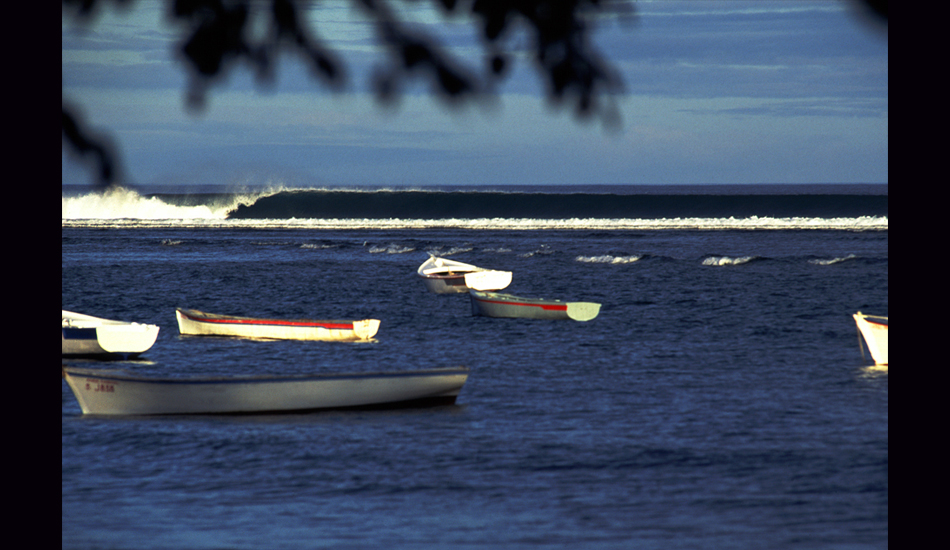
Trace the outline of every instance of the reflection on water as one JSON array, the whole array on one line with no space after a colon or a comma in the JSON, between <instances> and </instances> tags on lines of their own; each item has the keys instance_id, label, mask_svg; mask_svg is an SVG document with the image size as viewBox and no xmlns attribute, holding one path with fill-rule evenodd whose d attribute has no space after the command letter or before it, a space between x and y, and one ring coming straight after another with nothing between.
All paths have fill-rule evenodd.
<instances>
[{"instance_id":1,"label":"reflection on water","mask_svg":"<svg viewBox=\"0 0 950 550\"><path fill-rule=\"evenodd\" d=\"M862 368L862 373L863 377L868 378L877 378L885 376L888 374L888 365L872 365L866 366Z\"/></svg>"}]
</instances>

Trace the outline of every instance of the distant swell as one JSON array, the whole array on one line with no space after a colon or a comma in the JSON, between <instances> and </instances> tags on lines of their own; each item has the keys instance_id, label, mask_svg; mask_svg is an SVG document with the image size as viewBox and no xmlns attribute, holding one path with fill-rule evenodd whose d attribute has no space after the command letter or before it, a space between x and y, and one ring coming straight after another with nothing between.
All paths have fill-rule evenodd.
<instances>
[{"instance_id":1,"label":"distant swell","mask_svg":"<svg viewBox=\"0 0 950 550\"><path fill-rule=\"evenodd\" d=\"M640 195L577 193L438 192L420 191L307 191L284 191L273 195L261 197L251 204L240 204L228 214L228 219L482 219L486 218L529 219L615 218L628 219L717 218L769 217L774 218L852 218L866 216L887 217L889 198L885 195Z\"/></svg>"}]
</instances>

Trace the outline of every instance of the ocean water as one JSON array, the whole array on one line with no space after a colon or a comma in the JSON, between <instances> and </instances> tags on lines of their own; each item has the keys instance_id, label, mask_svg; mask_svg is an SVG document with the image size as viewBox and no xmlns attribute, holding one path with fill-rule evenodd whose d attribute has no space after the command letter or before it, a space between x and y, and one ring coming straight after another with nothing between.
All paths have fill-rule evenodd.
<instances>
[{"instance_id":1,"label":"ocean water","mask_svg":"<svg viewBox=\"0 0 950 550\"><path fill-rule=\"evenodd\" d=\"M134 361L63 360L66 364L167 376L407 369L466 365L472 372L454 407L281 415L106 418L83 415L66 383L62 384L62 542L64 548L170 549L449 548L803 548L868 549L888 547L888 376L861 349L851 313L888 314L887 186L581 187L573 188L431 189L143 189L100 194L64 187L62 231L62 308L162 326L156 346ZM473 317L468 296L428 294L414 271L432 253L484 267L513 271L510 294L603 303L599 316L588 323ZM263 341L179 336L174 307L260 317L382 320L375 341L363 343Z\"/></svg>"}]
</instances>

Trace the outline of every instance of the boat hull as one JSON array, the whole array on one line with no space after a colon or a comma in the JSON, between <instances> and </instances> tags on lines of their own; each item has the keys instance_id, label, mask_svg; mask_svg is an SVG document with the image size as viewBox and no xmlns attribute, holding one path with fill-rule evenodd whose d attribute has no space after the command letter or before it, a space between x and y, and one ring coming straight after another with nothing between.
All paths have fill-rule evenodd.
<instances>
[{"instance_id":1,"label":"boat hull","mask_svg":"<svg viewBox=\"0 0 950 550\"><path fill-rule=\"evenodd\" d=\"M441 275L426 275L422 276L423 282L427 290L432 293L441 294L464 293L469 290L465 282L464 272L463 274Z\"/></svg>"},{"instance_id":2,"label":"boat hull","mask_svg":"<svg viewBox=\"0 0 950 550\"><path fill-rule=\"evenodd\" d=\"M377 333L380 321L375 319L368 319L355 321L345 320L297 320L263 319L212 314L189 309L177 308L176 315L180 333L184 335L205 336L224 336L249 338L335 341L358 341L371 339Z\"/></svg>"},{"instance_id":3,"label":"boat hull","mask_svg":"<svg viewBox=\"0 0 950 550\"><path fill-rule=\"evenodd\" d=\"M888 326L886 317L878 317L866 315L858 311L853 317L860 332L875 363L879 365L888 365ZM875 319L883 320L886 322L875 322Z\"/></svg>"},{"instance_id":4,"label":"boat hull","mask_svg":"<svg viewBox=\"0 0 950 550\"><path fill-rule=\"evenodd\" d=\"M587 321L595 318L599 313L601 304L589 302L564 302L557 300L523 298L506 294L470 290L470 295L473 315L501 318L518 318Z\"/></svg>"},{"instance_id":5,"label":"boat hull","mask_svg":"<svg viewBox=\"0 0 950 550\"><path fill-rule=\"evenodd\" d=\"M413 371L300 375L276 377L263 377L145 378L96 369L86 369L63 366L63 376L76 397L83 414L106 415L244 414L283 413L331 409L366 408L393 408L454 404L468 376L470 370L464 367Z\"/></svg>"},{"instance_id":6,"label":"boat hull","mask_svg":"<svg viewBox=\"0 0 950 550\"><path fill-rule=\"evenodd\" d=\"M498 290L507 287L512 279L512 273L507 271L488 270L472 265L452 260L431 256L431 257L418 268L417 273L422 279L428 291L437 294L466 293L471 288L478 290Z\"/></svg>"},{"instance_id":7,"label":"boat hull","mask_svg":"<svg viewBox=\"0 0 950 550\"><path fill-rule=\"evenodd\" d=\"M153 325L104 319L62 310L62 356L71 357L87 357L105 359L122 359L135 357L151 348L157 339L160 327Z\"/></svg>"}]
</instances>

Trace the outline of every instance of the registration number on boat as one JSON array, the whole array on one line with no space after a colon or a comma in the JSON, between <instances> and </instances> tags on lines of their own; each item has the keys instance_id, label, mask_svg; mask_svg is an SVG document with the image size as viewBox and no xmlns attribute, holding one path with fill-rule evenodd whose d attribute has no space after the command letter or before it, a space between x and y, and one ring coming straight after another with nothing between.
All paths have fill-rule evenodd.
<instances>
[{"instance_id":1,"label":"registration number on boat","mask_svg":"<svg viewBox=\"0 0 950 550\"><path fill-rule=\"evenodd\" d=\"M86 391L99 392L105 392L114 393L115 390L114 383L107 382L96 380L87 379L85 386Z\"/></svg>"}]
</instances>

